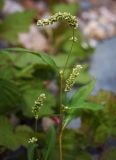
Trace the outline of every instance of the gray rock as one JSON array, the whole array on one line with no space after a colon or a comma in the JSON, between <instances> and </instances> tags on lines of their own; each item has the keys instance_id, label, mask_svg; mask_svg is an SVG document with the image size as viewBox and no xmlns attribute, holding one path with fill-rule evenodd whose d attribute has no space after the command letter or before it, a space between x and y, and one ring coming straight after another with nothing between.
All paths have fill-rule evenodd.
<instances>
[{"instance_id":1,"label":"gray rock","mask_svg":"<svg viewBox=\"0 0 116 160\"><path fill-rule=\"evenodd\" d=\"M107 40L102 43L98 45L93 56L92 56L91 61L90 74L96 79L96 83L93 94L94 92L95 94L101 89L102 89L116 93L116 37L113 38L108 40Z\"/></svg>"}]
</instances>

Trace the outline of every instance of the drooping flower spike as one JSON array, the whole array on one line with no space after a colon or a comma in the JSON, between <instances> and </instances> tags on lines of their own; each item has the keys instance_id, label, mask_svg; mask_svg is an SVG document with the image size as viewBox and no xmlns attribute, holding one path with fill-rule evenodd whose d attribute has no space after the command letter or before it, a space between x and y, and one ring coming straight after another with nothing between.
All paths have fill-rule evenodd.
<instances>
[{"instance_id":1,"label":"drooping flower spike","mask_svg":"<svg viewBox=\"0 0 116 160\"><path fill-rule=\"evenodd\" d=\"M59 12L49 17L48 19L38 20L37 23L38 26L43 26L50 25L61 20L62 20L66 21L69 25L70 26L74 28L74 29L77 28L78 24L78 22L76 16L73 16L69 13L65 12L61 13L63 12Z\"/></svg>"}]
</instances>

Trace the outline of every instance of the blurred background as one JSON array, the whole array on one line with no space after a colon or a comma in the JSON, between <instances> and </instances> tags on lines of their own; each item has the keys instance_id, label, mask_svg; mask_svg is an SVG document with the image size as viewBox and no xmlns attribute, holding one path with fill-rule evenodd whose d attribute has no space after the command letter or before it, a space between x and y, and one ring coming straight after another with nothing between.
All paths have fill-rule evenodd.
<instances>
[{"instance_id":1,"label":"blurred background","mask_svg":"<svg viewBox=\"0 0 116 160\"><path fill-rule=\"evenodd\" d=\"M74 94L75 90L90 82L92 78L96 79L95 87L89 99L90 100L98 103L104 105L104 109L95 113L91 111L79 111L76 118L70 123L64 136L64 160L116 160L116 1L114 0L32 0L0 0L0 160L20 160L27 159L27 141L34 133L34 120L31 112L31 108L39 94L45 92L47 96L47 107L43 108L40 113L40 117L41 117L47 114L51 115L58 112L58 102L57 97L59 93L58 86L57 76L53 69L46 65L37 57L31 54L11 52L9 53L3 49L10 48L23 48L42 53L44 52L51 56L59 67L63 67L71 45L70 37L72 37L72 30L64 22L60 22L45 28L39 28L36 24L38 19L48 18L51 15L57 12L69 12L77 17L79 26L75 32L75 35L78 40L74 45L67 69L68 73L75 64L82 64L84 67L83 71L81 72L73 89L67 96L69 99ZM50 125L54 123L57 126L58 117L45 117L40 119L38 127L38 132L37 136L41 139L39 149L41 151L46 140L46 133ZM57 147L50 159L58 159Z\"/></svg>"}]
</instances>

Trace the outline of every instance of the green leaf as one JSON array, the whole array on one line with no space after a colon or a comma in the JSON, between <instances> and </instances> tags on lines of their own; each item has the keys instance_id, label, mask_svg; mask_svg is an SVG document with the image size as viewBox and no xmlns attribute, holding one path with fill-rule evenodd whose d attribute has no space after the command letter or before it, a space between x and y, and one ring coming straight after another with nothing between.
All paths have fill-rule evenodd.
<instances>
[{"instance_id":1,"label":"green leaf","mask_svg":"<svg viewBox=\"0 0 116 160\"><path fill-rule=\"evenodd\" d=\"M4 4L4 0L0 0L0 10L2 8Z\"/></svg>"},{"instance_id":2,"label":"green leaf","mask_svg":"<svg viewBox=\"0 0 116 160\"><path fill-rule=\"evenodd\" d=\"M2 116L0 116L0 146L3 146L10 149L15 150L17 147L17 142L15 140L14 135L12 129L12 127L10 123L7 118L6 118Z\"/></svg>"},{"instance_id":3,"label":"green leaf","mask_svg":"<svg viewBox=\"0 0 116 160\"><path fill-rule=\"evenodd\" d=\"M34 134L32 129L28 126L24 125L20 125L16 128L15 133L15 135L14 135L19 145L24 145L22 146L28 147L28 141L30 137Z\"/></svg>"},{"instance_id":4,"label":"green leaf","mask_svg":"<svg viewBox=\"0 0 116 160\"><path fill-rule=\"evenodd\" d=\"M116 158L116 148L113 148L113 147L105 151L102 155L101 160L115 160Z\"/></svg>"},{"instance_id":5,"label":"green leaf","mask_svg":"<svg viewBox=\"0 0 116 160\"><path fill-rule=\"evenodd\" d=\"M20 87L21 90L23 95L22 95L26 105L25 105L24 109L23 107L21 108L23 112L23 114L30 117L31 115L32 117L32 106L33 106L35 101L37 98L41 93L45 93L47 98L39 113L38 112L39 117L45 116L46 114L46 116L52 114L53 112L52 108L55 104L55 100L53 95L50 92L46 91L46 90L42 84L42 81L28 81L30 82L26 82L22 83L22 85Z\"/></svg>"},{"instance_id":6,"label":"green leaf","mask_svg":"<svg viewBox=\"0 0 116 160\"><path fill-rule=\"evenodd\" d=\"M87 98L91 92L93 88L94 84L95 83L90 83L90 84L86 86L81 88L80 90L75 93L71 100L71 101L68 106L69 106L69 109L66 116L65 116L63 124L63 129L67 126L70 121L74 118L77 113L78 110L81 109L89 109L95 111L103 108L102 107L101 105L100 105L88 102L84 102Z\"/></svg>"},{"instance_id":7,"label":"green leaf","mask_svg":"<svg viewBox=\"0 0 116 160\"><path fill-rule=\"evenodd\" d=\"M22 12L16 12L9 15L0 23L0 37L1 37L9 42L13 44L17 44L18 42L18 36L19 32L24 32L28 31L29 27L32 22L33 18L35 14L35 11L24 11Z\"/></svg>"},{"instance_id":8,"label":"green leaf","mask_svg":"<svg viewBox=\"0 0 116 160\"><path fill-rule=\"evenodd\" d=\"M103 108L101 105L95 103L89 102L83 102L79 104L72 107L70 105L70 110L73 110L74 113L74 109L76 114L77 109L87 109L95 111L99 110Z\"/></svg>"},{"instance_id":9,"label":"green leaf","mask_svg":"<svg viewBox=\"0 0 116 160\"><path fill-rule=\"evenodd\" d=\"M104 124L102 124L98 126L95 133L94 138L94 140L97 144L102 145L106 142L107 139L110 135L110 128L106 125Z\"/></svg>"},{"instance_id":10,"label":"green leaf","mask_svg":"<svg viewBox=\"0 0 116 160\"><path fill-rule=\"evenodd\" d=\"M53 54L52 57L54 61L55 61L58 67L64 67L64 63L66 60L67 55L62 53L58 53L60 54L54 56ZM75 62L76 56L74 55L72 55L69 60L68 62L68 66L69 66Z\"/></svg>"},{"instance_id":11,"label":"green leaf","mask_svg":"<svg viewBox=\"0 0 116 160\"><path fill-rule=\"evenodd\" d=\"M17 127L15 133L14 130L11 124L7 118L3 116L0 116L0 146L3 146L11 150L15 150L21 146L21 145L26 146L27 146L27 142L30 136L32 136L33 132L31 128L27 126L19 126Z\"/></svg>"},{"instance_id":12,"label":"green leaf","mask_svg":"<svg viewBox=\"0 0 116 160\"><path fill-rule=\"evenodd\" d=\"M19 106L23 105L22 95L21 92L15 83L11 81L0 79L0 114L3 114L7 112L12 111L15 107L15 109L19 109Z\"/></svg>"},{"instance_id":13,"label":"green leaf","mask_svg":"<svg viewBox=\"0 0 116 160\"><path fill-rule=\"evenodd\" d=\"M58 70L58 68L56 64L52 58L48 55L44 53L40 52L29 51L29 50L21 48L9 48L5 50L10 51L12 51L22 53L22 52L25 53L30 53L35 55L42 59L43 61L44 62L48 65L52 67L53 69Z\"/></svg>"},{"instance_id":14,"label":"green leaf","mask_svg":"<svg viewBox=\"0 0 116 160\"><path fill-rule=\"evenodd\" d=\"M92 82L87 85L83 87L78 90L77 91L72 98L70 104L72 106L78 104L80 102L82 102L87 99L90 94L92 91L95 83L93 82Z\"/></svg>"},{"instance_id":15,"label":"green leaf","mask_svg":"<svg viewBox=\"0 0 116 160\"><path fill-rule=\"evenodd\" d=\"M14 68L13 60L15 57L14 53L13 55L12 53L12 58L10 55L7 51L3 50L1 51L0 52L0 77L2 77L2 79L9 80L9 79L13 79L15 75L16 71L16 68Z\"/></svg>"},{"instance_id":16,"label":"green leaf","mask_svg":"<svg viewBox=\"0 0 116 160\"><path fill-rule=\"evenodd\" d=\"M28 145L27 153L28 159L29 160L35 160L35 151L38 145L34 143L32 143Z\"/></svg>"},{"instance_id":17,"label":"green leaf","mask_svg":"<svg viewBox=\"0 0 116 160\"><path fill-rule=\"evenodd\" d=\"M71 14L75 14L79 7L77 3L75 4L59 4L55 5L53 9L55 13L60 11L61 12L69 12Z\"/></svg>"},{"instance_id":18,"label":"green leaf","mask_svg":"<svg viewBox=\"0 0 116 160\"><path fill-rule=\"evenodd\" d=\"M56 140L56 131L54 126L51 126L48 132L46 139L46 144L44 152L44 160L48 160L50 157L50 155L54 148Z\"/></svg>"},{"instance_id":19,"label":"green leaf","mask_svg":"<svg viewBox=\"0 0 116 160\"><path fill-rule=\"evenodd\" d=\"M81 152L77 154L77 158L74 160L92 160L93 159L91 155L85 151L86 152Z\"/></svg>"}]
</instances>

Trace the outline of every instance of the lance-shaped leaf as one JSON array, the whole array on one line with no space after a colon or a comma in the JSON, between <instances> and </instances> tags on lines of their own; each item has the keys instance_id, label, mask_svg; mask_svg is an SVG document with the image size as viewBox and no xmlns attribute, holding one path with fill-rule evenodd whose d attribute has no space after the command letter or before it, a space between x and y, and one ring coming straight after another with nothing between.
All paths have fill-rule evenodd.
<instances>
[{"instance_id":1,"label":"lance-shaped leaf","mask_svg":"<svg viewBox=\"0 0 116 160\"><path fill-rule=\"evenodd\" d=\"M54 148L56 140L56 134L55 127L53 126L51 126L48 132L46 139L47 141L46 142L46 146L44 152L44 160L48 160L50 157L50 155Z\"/></svg>"},{"instance_id":2,"label":"lance-shaped leaf","mask_svg":"<svg viewBox=\"0 0 116 160\"><path fill-rule=\"evenodd\" d=\"M58 70L58 68L55 62L49 55L42 52L38 52L32 51L22 48L9 48L4 50L7 50L5 51L15 52L24 53L28 53L33 54L37 56L44 62L48 65L52 67L53 69Z\"/></svg>"},{"instance_id":3,"label":"lance-shaped leaf","mask_svg":"<svg viewBox=\"0 0 116 160\"><path fill-rule=\"evenodd\" d=\"M82 102L87 99L90 94L92 91L94 87L94 84L96 83L92 82L87 85L83 87L78 90L77 91L73 96L70 102L71 107L72 106L78 104L80 102Z\"/></svg>"},{"instance_id":4,"label":"lance-shaped leaf","mask_svg":"<svg viewBox=\"0 0 116 160\"><path fill-rule=\"evenodd\" d=\"M67 126L72 119L76 116L78 109L87 109L95 111L96 110L102 109L102 106L100 105L89 102L85 102L85 101L88 97L91 92L92 92L94 85L93 81L92 83L88 84L88 85L83 87L78 91L75 93L70 102L68 106L69 106L69 109L65 118L64 119L63 125L63 129Z\"/></svg>"},{"instance_id":5,"label":"lance-shaped leaf","mask_svg":"<svg viewBox=\"0 0 116 160\"><path fill-rule=\"evenodd\" d=\"M27 151L28 160L35 160L35 151L38 145L36 143L33 143L29 144Z\"/></svg>"}]
</instances>

